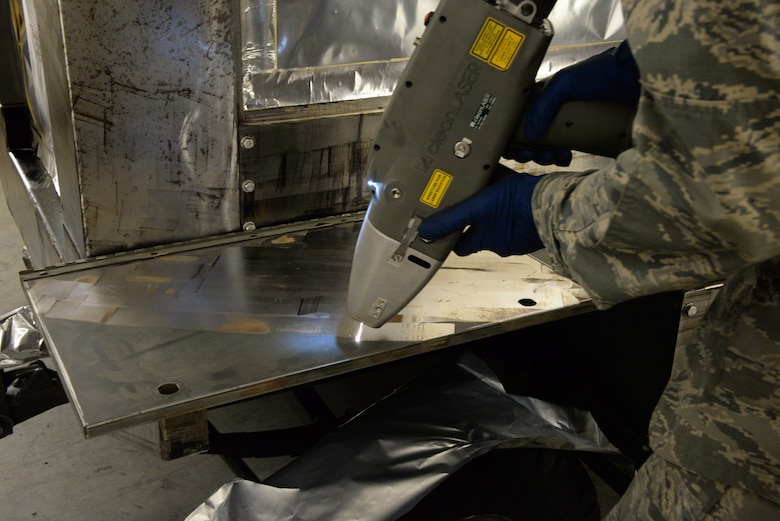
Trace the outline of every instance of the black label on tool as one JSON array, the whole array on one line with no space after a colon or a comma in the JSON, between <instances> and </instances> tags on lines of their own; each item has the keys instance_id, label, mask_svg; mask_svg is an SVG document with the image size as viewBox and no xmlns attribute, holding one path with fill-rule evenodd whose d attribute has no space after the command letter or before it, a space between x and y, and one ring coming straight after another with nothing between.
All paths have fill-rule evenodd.
<instances>
[{"instance_id":1,"label":"black label on tool","mask_svg":"<svg viewBox=\"0 0 780 521\"><path fill-rule=\"evenodd\" d=\"M483 97L479 107L471 121L470 127L479 130L484 126L485 122L491 111L496 101L496 97L489 93L486 93Z\"/></svg>"}]
</instances>

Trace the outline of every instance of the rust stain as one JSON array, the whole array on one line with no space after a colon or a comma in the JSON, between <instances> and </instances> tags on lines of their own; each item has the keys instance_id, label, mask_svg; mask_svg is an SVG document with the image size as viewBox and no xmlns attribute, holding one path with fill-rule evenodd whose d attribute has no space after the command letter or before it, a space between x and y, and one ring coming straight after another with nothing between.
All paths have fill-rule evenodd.
<instances>
[{"instance_id":1,"label":"rust stain","mask_svg":"<svg viewBox=\"0 0 780 521\"><path fill-rule=\"evenodd\" d=\"M110 308L102 317L99 322L100 323L105 323L115 314L118 309L117 307L113 307L115 308Z\"/></svg>"},{"instance_id":2,"label":"rust stain","mask_svg":"<svg viewBox=\"0 0 780 521\"><path fill-rule=\"evenodd\" d=\"M220 332L231 333L265 334L271 331L270 327L267 322L253 317L248 317L228 316L219 328Z\"/></svg>"},{"instance_id":3,"label":"rust stain","mask_svg":"<svg viewBox=\"0 0 780 521\"><path fill-rule=\"evenodd\" d=\"M282 236L272 240L271 239L271 243L275 245L286 244L288 244L296 242L296 238L286 235Z\"/></svg>"},{"instance_id":4,"label":"rust stain","mask_svg":"<svg viewBox=\"0 0 780 521\"><path fill-rule=\"evenodd\" d=\"M148 276L134 275L125 277L125 280L129 282L152 283L170 283L172 279L170 277Z\"/></svg>"}]
</instances>

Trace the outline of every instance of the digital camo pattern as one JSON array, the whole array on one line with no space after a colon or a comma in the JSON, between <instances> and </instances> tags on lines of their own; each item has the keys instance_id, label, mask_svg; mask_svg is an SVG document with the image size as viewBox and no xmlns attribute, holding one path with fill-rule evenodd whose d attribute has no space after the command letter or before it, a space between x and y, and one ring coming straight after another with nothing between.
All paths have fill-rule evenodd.
<instances>
[{"instance_id":1,"label":"digital camo pattern","mask_svg":"<svg viewBox=\"0 0 780 521\"><path fill-rule=\"evenodd\" d=\"M751 266L730 277L711 306L688 345L676 353L670 380L653 414L650 426L651 447L658 456L716 481L752 491L780 505L780 257L775 261Z\"/></svg>"},{"instance_id":2,"label":"digital camo pattern","mask_svg":"<svg viewBox=\"0 0 780 521\"><path fill-rule=\"evenodd\" d=\"M744 490L708 480L667 463L657 456L651 456L638 472L631 489L609 513L603 520L608 521L646 521L693 520L724 521L774 520L780 518L780 506Z\"/></svg>"},{"instance_id":3,"label":"digital camo pattern","mask_svg":"<svg viewBox=\"0 0 780 521\"><path fill-rule=\"evenodd\" d=\"M558 270L581 283L601 308L635 296L673 289L696 289L712 281L728 279L690 346L677 353L672 377L651 421L651 442L656 456L713 481L747 490L780 505L780 254L780 4L775 0L754 1L628 0L623 2L629 41L640 68L643 91L634 129L634 148L620 156L613 167L591 173L549 175L537 185L534 195L534 216L542 240L553 255ZM649 494L648 484L634 483L628 496ZM667 491L644 502L666 501L682 491Z\"/></svg>"},{"instance_id":4,"label":"digital camo pattern","mask_svg":"<svg viewBox=\"0 0 780 521\"><path fill-rule=\"evenodd\" d=\"M749 2L655 1L635 2L624 2L629 41L641 70L643 91L634 131L635 148L621 155L613 168L585 176L569 174L547 176L535 190L535 218L542 239L551 251L560 270L583 283L599 306L607 306L627 298L666 289L688 289L721 279L745 265L780 255L780 19L780 3L775 1Z\"/></svg>"}]
</instances>

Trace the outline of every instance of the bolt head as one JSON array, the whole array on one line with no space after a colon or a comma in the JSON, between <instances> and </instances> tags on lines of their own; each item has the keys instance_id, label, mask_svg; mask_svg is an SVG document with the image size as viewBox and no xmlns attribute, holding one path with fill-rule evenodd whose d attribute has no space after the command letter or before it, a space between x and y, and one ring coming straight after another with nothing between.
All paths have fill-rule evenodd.
<instances>
[{"instance_id":1,"label":"bolt head","mask_svg":"<svg viewBox=\"0 0 780 521\"><path fill-rule=\"evenodd\" d=\"M243 149L248 150L254 148L255 144L256 144L254 136L248 135L241 137L240 144Z\"/></svg>"}]
</instances>

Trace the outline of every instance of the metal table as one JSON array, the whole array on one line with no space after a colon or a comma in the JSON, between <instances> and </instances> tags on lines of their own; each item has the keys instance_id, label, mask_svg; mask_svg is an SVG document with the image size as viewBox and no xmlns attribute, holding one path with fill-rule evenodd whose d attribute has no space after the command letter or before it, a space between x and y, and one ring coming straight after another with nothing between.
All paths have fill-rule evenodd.
<instances>
[{"instance_id":1,"label":"metal table","mask_svg":"<svg viewBox=\"0 0 780 521\"><path fill-rule=\"evenodd\" d=\"M593 305L578 286L530 256L502 258L486 252L463 258L451 256L423 292L389 323L374 331L347 317L345 303L353 250L363 215L353 214L124 253L21 273L22 284L87 437L219 406L517 329L593 310Z\"/></svg>"}]
</instances>

